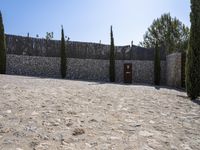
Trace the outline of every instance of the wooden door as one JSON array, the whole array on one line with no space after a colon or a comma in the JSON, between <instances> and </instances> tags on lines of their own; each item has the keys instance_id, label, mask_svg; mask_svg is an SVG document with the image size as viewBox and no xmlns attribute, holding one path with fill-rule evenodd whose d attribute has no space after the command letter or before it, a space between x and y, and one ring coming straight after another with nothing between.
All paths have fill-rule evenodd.
<instances>
[{"instance_id":1,"label":"wooden door","mask_svg":"<svg viewBox=\"0 0 200 150\"><path fill-rule=\"evenodd\" d=\"M132 64L128 63L126 64L124 64L124 83L132 83Z\"/></svg>"}]
</instances>

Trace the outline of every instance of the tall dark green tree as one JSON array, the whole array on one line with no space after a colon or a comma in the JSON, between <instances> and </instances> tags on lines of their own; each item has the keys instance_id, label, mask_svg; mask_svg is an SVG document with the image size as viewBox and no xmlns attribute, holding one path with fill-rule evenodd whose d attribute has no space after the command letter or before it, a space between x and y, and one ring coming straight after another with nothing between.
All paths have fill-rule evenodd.
<instances>
[{"instance_id":1,"label":"tall dark green tree","mask_svg":"<svg viewBox=\"0 0 200 150\"><path fill-rule=\"evenodd\" d=\"M191 12L190 17L191 25L190 34L189 45L187 53L186 70L186 88L188 96L192 99L196 99L199 95L200 97L200 1L198 0L191 0Z\"/></svg>"},{"instance_id":2,"label":"tall dark green tree","mask_svg":"<svg viewBox=\"0 0 200 150\"><path fill-rule=\"evenodd\" d=\"M66 62L67 61L66 54L65 41L64 30L62 25L61 34L61 48L60 52L61 60L61 64L60 69L62 78L65 78L66 76L67 65Z\"/></svg>"},{"instance_id":3,"label":"tall dark green tree","mask_svg":"<svg viewBox=\"0 0 200 150\"><path fill-rule=\"evenodd\" d=\"M112 28L112 27L111 25L110 34L111 38L110 51L110 63L109 70L110 82L115 82L115 53L114 40Z\"/></svg>"},{"instance_id":4,"label":"tall dark green tree","mask_svg":"<svg viewBox=\"0 0 200 150\"><path fill-rule=\"evenodd\" d=\"M5 39L4 28L2 16L1 11L0 12L0 74L5 74L6 72L6 44Z\"/></svg>"},{"instance_id":5,"label":"tall dark green tree","mask_svg":"<svg viewBox=\"0 0 200 150\"><path fill-rule=\"evenodd\" d=\"M160 63L160 52L157 42L156 44L154 54L154 84L156 85L160 85L160 74L161 70Z\"/></svg>"}]
</instances>

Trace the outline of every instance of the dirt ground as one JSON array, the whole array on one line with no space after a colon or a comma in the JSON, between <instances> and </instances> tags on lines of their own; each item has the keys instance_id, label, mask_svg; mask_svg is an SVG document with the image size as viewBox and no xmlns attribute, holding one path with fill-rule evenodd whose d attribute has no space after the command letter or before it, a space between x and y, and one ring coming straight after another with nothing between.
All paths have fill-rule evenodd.
<instances>
[{"instance_id":1,"label":"dirt ground","mask_svg":"<svg viewBox=\"0 0 200 150\"><path fill-rule=\"evenodd\" d=\"M135 85L129 85L76 81L29 77L0 75L0 150L83 150L139 150L200 150L200 108L199 101L190 101L186 96L185 92L163 87L157 89L153 86Z\"/></svg>"}]
</instances>

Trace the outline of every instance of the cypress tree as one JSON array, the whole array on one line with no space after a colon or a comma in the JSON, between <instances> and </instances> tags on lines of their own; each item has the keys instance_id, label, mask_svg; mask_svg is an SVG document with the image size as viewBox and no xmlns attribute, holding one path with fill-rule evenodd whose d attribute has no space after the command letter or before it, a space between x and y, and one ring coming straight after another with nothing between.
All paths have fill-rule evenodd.
<instances>
[{"instance_id":1,"label":"cypress tree","mask_svg":"<svg viewBox=\"0 0 200 150\"><path fill-rule=\"evenodd\" d=\"M156 42L156 46L154 52L154 84L156 85L160 85L160 73L161 69L160 64L160 51L158 47L158 45Z\"/></svg>"},{"instance_id":2,"label":"cypress tree","mask_svg":"<svg viewBox=\"0 0 200 150\"><path fill-rule=\"evenodd\" d=\"M67 70L66 61L67 61L66 58L66 52L65 45L64 30L62 25L61 34L61 52L60 50L61 64L60 68L61 70L61 74L62 78L65 78L66 76L66 68Z\"/></svg>"},{"instance_id":3,"label":"cypress tree","mask_svg":"<svg viewBox=\"0 0 200 150\"><path fill-rule=\"evenodd\" d=\"M6 45L5 41L4 28L2 16L1 11L0 12L0 74L5 74L6 72Z\"/></svg>"},{"instance_id":4,"label":"cypress tree","mask_svg":"<svg viewBox=\"0 0 200 150\"><path fill-rule=\"evenodd\" d=\"M196 99L199 95L200 97L200 1L198 0L191 0L191 10L190 19L191 23L190 36L189 45L187 53L186 68L186 87L187 95L192 99Z\"/></svg>"},{"instance_id":5,"label":"cypress tree","mask_svg":"<svg viewBox=\"0 0 200 150\"><path fill-rule=\"evenodd\" d=\"M115 82L115 52L114 41L112 27L111 25L111 33L110 34L111 38L110 53L110 63L109 70L110 82Z\"/></svg>"}]
</instances>

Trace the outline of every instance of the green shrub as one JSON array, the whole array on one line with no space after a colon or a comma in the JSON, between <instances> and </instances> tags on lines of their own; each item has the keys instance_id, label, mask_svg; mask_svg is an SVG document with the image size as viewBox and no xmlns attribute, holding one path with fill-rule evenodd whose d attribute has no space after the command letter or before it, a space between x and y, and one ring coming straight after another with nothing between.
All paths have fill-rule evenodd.
<instances>
[{"instance_id":1,"label":"green shrub","mask_svg":"<svg viewBox=\"0 0 200 150\"><path fill-rule=\"evenodd\" d=\"M2 16L1 11L0 14L0 74L5 74L6 72L6 45L5 41L4 28Z\"/></svg>"},{"instance_id":2,"label":"green shrub","mask_svg":"<svg viewBox=\"0 0 200 150\"><path fill-rule=\"evenodd\" d=\"M111 34L110 32L111 38L110 53L110 64L109 68L110 82L115 82L115 52L114 41L112 27L111 25Z\"/></svg>"},{"instance_id":3,"label":"green shrub","mask_svg":"<svg viewBox=\"0 0 200 150\"><path fill-rule=\"evenodd\" d=\"M158 44L156 44L154 55L154 84L156 85L160 85L160 74L161 70L160 63L160 51L158 47Z\"/></svg>"},{"instance_id":4,"label":"green shrub","mask_svg":"<svg viewBox=\"0 0 200 150\"><path fill-rule=\"evenodd\" d=\"M62 26L61 33L61 49L60 53L61 59L61 66L60 67L62 79L63 78L67 77L66 76L66 72L67 68L66 64L67 66L66 61L67 61L66 58L66 54L65 43L64 30Z\"/></svg>"},{"instance_id":5,"label":"green shrub","mask_svg":"<svg viewBox=\"0 0 200 150\"><path fill-rule=\"evenodd\" d=\"M196 99L200 94L200 1L198 0L191 0L191 12L190 17L191 25L190 34L189 47L187 52L186 69L186 89L188 96L192 99Z\"/></svg>"}]
</instances>

